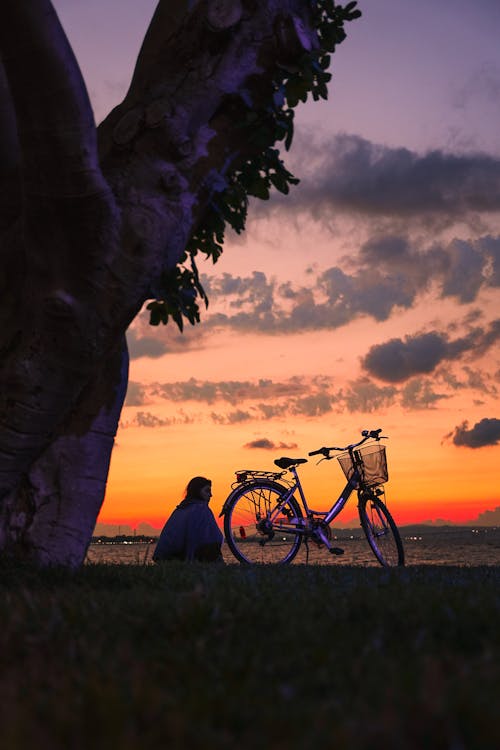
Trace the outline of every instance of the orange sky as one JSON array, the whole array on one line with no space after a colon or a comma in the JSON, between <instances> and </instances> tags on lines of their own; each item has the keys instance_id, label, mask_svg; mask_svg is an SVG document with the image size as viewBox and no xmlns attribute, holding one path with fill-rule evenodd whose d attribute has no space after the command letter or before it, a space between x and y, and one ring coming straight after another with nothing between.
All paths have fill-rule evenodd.
<instances>
[{"instance_id":1,"label":"orange sky","mask_svg":"<svg viewBox=\"0 0 500 750\"><path fill-rule=\"evenodd\" d=\"M499 463L500 421L497 392L500 385L500 134L500 50L497 37L500 5L484 2L480 13L466 0L449 3L382 1L359 3L364 16L348 28L348 37L334 57L334 79L328 103L307 104L298 112L295 141L284 162L302 181L288 197L252 205L245 235L229 237L218 265L200 264L211 303L200 324L180 337L172 327L151 329L144 315L133 324L129 337L131 355L130 384L100 523L161 525L192 475L205 474L214 480L213 508L218 513L237 468L273 469L273 459L284 454L304 456L318 446L354 442L362 429L383 428L387 441L390 480L386 488L390 507L399 523L433 519L472 520L485 510L500 506L500 492L494 469ZM140 42L156 2L119 0L94 1L83 4L57 0L55 4L86 77L98 121L124 96ZM313 507L324 508L343 482L338 462L309 462L301 474ZM425 56L415 29L426 28ZM353 501L340 520L356 515Z\"/></svg>"}]
</instances>

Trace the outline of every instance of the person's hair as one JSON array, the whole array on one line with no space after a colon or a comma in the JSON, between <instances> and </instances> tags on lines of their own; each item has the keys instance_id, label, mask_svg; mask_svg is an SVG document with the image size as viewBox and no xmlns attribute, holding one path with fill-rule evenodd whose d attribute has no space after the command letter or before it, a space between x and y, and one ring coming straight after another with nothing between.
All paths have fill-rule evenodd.
<instances>
[{"instance_id":1,"label":"person's hair","mask_svg":"<svg viewBox=\"0 0 500 750\"><path fill-rule=\"evenodd\" d=\"M211 480L204 477L198 476L191 479L187 485L185 492L184 500L191 498L199 497L199 492L206 486L212 484Z\"/></svg>"}]
</instances>

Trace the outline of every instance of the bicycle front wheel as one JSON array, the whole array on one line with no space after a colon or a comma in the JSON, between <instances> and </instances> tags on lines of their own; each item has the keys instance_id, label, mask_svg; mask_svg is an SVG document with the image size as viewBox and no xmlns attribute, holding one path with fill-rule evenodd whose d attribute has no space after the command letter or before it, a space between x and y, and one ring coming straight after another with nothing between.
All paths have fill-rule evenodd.
<instances>
[{"instance_id":1,"label":"bicycle front wheel","mask_svg":"<svg viewBox=\"0 0 500 750\"><path fill-rule=\"evenodd\" d=\"M244 564L285 564L291 562L299 550L302 538L295 528L302 522L303 515L297 501L292 497L282 502L281 498L286 488L275 482L251 482L236 488L227 501L227 509L224 515L224 527L226 542L236 558Z\"/></svg>"},{"instance_id":2,"label":"bicycle front wheel","mask_svg":"<svg viewBox=\"0 0 500 750\"><path fill-rule=\"evenodd\" d=\"M381 565L387 567L404 566L404 549L398 529L390 513L384 503L373 492L360 495L359 506L359 513L361 524L369 544L375 556Z\"/></svg>"}]
</instances>

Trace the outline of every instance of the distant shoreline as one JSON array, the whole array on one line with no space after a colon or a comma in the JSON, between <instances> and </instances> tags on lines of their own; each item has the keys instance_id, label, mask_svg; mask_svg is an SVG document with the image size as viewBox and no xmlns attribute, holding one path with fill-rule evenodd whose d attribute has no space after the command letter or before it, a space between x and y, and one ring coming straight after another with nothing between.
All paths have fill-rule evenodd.
<instances>
[{"instance_id":1,"label":"distant shoreline","mask_svg":"<svg viewBox=\"0 0 500 750\"><path fill-rule=\"evenodd\" d=\"M479 525L445 524L441 525L421 524L407 524L399 527L401 534L405 537L416 534L423 534L430 535L434 534L466 532L475 533L486 533L500 529L500 526L486 525ZM92 537L91 544L149 544L157 542L159 535L129 535L121 534L116 536L104 535L97 535ZM345 528L332 528L337 539L354 534L360 534L360 526Z\"/></svg>"}]
</instances>

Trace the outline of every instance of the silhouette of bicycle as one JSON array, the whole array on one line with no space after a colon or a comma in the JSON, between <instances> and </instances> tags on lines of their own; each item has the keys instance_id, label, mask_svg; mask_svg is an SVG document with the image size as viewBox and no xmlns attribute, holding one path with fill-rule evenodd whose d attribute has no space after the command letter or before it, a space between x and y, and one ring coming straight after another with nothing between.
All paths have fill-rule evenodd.
<instances>
[{"instance_id":1,"label":"silhouette of bicycle","mask_svg":"<svg viewBox=\"0 0 500 750\"><path fill-rule=\"evenodd\" d=\"M245 564L270 563L289 564L296 556L302 543L313 542L335 555L342 555L344 550L333 545L330 524L342 511L353 492L357 490L359 518L368 543L379 563L387 567L404 565L404 551L399 531L383 499L385 495L382 485L388 481L387 463L385 447L379 443L382 437L380 429L362 432L362 441L343 447L324 447L310 452L308 456L321 455L323 460L337 458L348 481L339 496L328 511L316 511L309 508L296 468L308 459L282 457L274 461L282 472L246 470L236 472L236 480L220 514L224 519L224 530L227 543L237 560ZM332 451L341 455L331 456ZM364 446L368 440L375 441Z\"/></svg>"}]
</instances>

